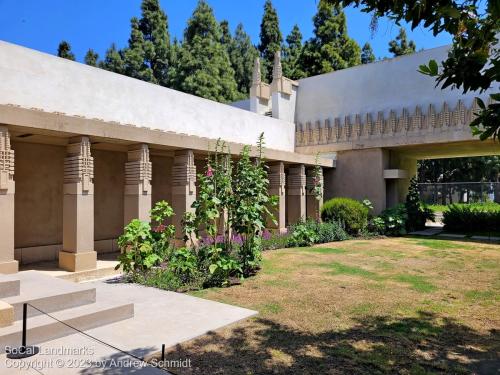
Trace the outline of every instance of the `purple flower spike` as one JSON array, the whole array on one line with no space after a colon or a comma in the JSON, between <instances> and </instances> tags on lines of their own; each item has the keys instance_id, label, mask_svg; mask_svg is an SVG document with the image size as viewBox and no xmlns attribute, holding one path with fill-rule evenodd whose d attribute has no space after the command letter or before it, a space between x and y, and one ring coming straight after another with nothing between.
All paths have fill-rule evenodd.
<instances>
[{"instance_id":1,"label":"purple flower spike","mask_svg":"<svg viewBox=\"0 0 500 375\"><path fill-rule=\"evenodd\" d=\"M267 240L271 239L272 235L267 229L265 229L262 234L262 238L265 240Z\"/></svg>"}]
</instances>

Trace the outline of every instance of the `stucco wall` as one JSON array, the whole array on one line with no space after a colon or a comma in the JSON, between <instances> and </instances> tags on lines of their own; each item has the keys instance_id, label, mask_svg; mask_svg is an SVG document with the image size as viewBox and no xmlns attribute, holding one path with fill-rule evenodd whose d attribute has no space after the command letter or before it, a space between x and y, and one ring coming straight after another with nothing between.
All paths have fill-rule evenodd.
<instances>
[{"instance_id":1,"label":"stucco wall","mask_svg":"<svg viewBox=\"0 0 500 375\"><path fill-rule=\"evenodd\" d=\"M59 112L89 118L94 118L122 123L211 138L221 138L228 141L254 145L261 132L265 132L266 146L273 149L288 151L294 151L294 124L259 115L227 105L204 99L78 63L15 45L0 41L0 104L13 104L28 108L39 108L49 112Z\"/></svg>"},{"instance_id":2,"label":"stucco wall","mask_svg":"<svg viewBox=\"0 0 500 375\"><path fill-rule=\"evenodd\" d=\"M371 149L351 151L343 151L337 153L336 169L325 170L324 174L325 190L325 200L335 197L347 197L359 200L368 199L371 201L374 207L374 212L378 213L386 207L386 182L383 176L383 172L389 165L389 151L380 149Z\"/></svg>"},{"instance_id":3,"label":"stucco wall","mask_svg":"<svg viewBox=\"0 0 500 375\"><path fill-rule=\"evenodd\" d=\"M300 123L337 117L342 118L347 115L374 113L384 111L387 115L390 110L396 110L399 114L405 106L412 112L417 104L425 108L430 104L434 104L439 109L445 101L454 108L459 98L463 100L466 105L470 105L476 93L470 93L463 95L461 90L435 88L435 79L421 74L417 70L419 65L428 63L432 58L439 62L446 58L448 46L444 46L405 56L389 59L300 80L299 92L297 100L296 121Z\"/></svg>"},{"instance_id":4,"label":"stucco wall","mask_svg":"<svg viewBox=\"0 0 500 375\"><path fill-rule=\"evenodd\" d=\"M16 184L15 191L15 248L58 244L62 243L63 203L63 166L66 153L65 148L57 146L23 143L12 143L15 151L15 180Z\"/></svg>"},{"instance_id":5,"label":"stucco wall","mask_svg":"<svg viewBox=\"0 0 500 375\"><path fill-rule=\"evenodd\" d=\"M115 239L123 233L124 207L124 188L125 176L124 172L127 155L123 152L117 152L97 150L92 150L92 154L94 158L94 240Z\"/></svg>"}]
</instances>

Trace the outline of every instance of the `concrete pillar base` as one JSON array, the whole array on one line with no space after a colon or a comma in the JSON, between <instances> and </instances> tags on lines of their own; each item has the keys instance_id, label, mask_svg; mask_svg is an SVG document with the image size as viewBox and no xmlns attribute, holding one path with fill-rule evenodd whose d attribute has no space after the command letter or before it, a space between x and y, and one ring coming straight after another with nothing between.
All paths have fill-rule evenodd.
<instances>
[{"instance_id":1,"label":"concrete pillar base","mask_svg":"<svg viewBox=\"0 0 500 375\"><path fill-rule=\"evenodd\" d=\"M6 274L17 273L19 268L19 266L18 261L14 260L13 261L9 261L3 262L0 263L0 273Z\"/></svg>"},{"instance_id":2,"label":"concrete pillar base","mask_svg":"<svg viewBox=\"0 0 500 375\"><path fill-rule=\"evenodd\" d=\"M59 268L69 271L73 272L96 269L97 267L97 254L95 251L74 253L63 251L59 251Z\"/></svg>"},{"instance_id":3,"label":"concrete pillar base","mask_svg":"<svg viewBox=\"0 0 500 375\"><path fill-rule=\"evenodd\" d=\"M3 301L0 301L0 328L2 327L6 327L12 325L14 321L14 309L12 305Z\"/></svg>"}]
</instances>

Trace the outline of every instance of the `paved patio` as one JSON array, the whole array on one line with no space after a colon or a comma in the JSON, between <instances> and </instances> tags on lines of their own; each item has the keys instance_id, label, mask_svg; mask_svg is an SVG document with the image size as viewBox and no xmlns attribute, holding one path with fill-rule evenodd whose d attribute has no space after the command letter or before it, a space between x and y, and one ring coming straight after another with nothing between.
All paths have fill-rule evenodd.
<instances>
[{"instance_id":1,"label":"paved patio","mask_svg":"<svg viewBox=\"0 0 500 375\"><path fill-rule=\"evenodd\" d=\"M110 303L127 301L135 304L135 314L133 318L86 331L86 333L118 348L142 358L159 351L163 343L169 347L257 314L255 311L177 293L131 284L118 283L111 280L86 283L96 287L99 296ZM133 361L133 358L78 333L41 344L41 354L22 361L9 362L4 354L0 358L0 374L96 374L165 373L151 367L139 368L126 361ZM64 349L79 353L61 356L60 351ZM37 369L16 369L21 363L25 366L37 367ZM56 353L46 353L52 348ZM63 363L64 368L57 368ZM90 366L89 362L97 362Z\"/></svg>"}]
</instances>

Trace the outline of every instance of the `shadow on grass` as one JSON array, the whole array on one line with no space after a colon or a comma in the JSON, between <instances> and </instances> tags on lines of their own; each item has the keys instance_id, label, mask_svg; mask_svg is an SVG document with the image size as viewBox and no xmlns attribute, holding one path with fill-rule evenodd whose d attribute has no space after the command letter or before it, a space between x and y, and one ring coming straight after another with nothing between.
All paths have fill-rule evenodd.
<instances>
[{"instance_id":1,"label":"shadow on grass","mask_svg":"<svg viewBox=\"0 0 500 375\"><path fill-rule=\"evenodd\" d=\"M295 330L267 319L254 319L232 329L228 337L222 336L223 332L211 332L187 346L178 346L170 349L167 358L189 357L194 367L177 372L181 374L199 373L216 374L361 374L426 374L430 373L447 374L475 373L480 374L494 374L500 366L498 354L500 347L500 337L498 331L482 334L451 319L441 319L432 313L422 312L415 318L392 318L385 316L361 318L353 328L316 334Z\"/></svg>"}]
</instances>

